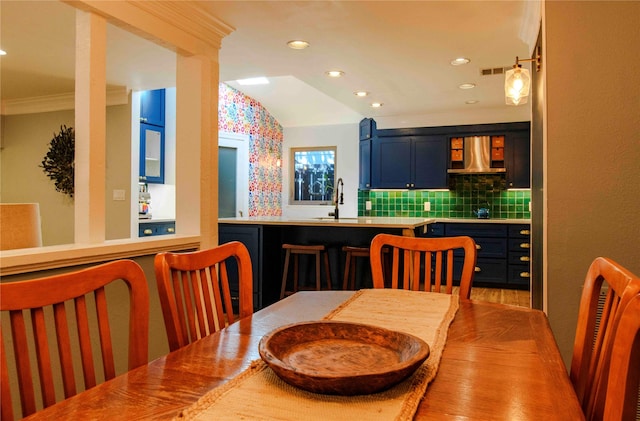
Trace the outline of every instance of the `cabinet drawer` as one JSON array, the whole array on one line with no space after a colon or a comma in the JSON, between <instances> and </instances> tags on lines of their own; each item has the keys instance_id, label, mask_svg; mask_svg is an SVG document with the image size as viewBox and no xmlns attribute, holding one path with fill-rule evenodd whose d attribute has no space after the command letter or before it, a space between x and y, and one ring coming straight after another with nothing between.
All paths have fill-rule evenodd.
<instances>
[{"instance_id":1,"label":"cabinet drawer","mask_svg":"<svg viewBox=\"0 0 640 421\"><path fill-rule=\"evenodd\" d=\"M520 225L510 225L509 228L508 233L510 238L529 238L530 236L530 225L522 225L518 224Z\"/></svg>"},{"instance_id":2,"label":"cabinet drawer","mask_svg":"<svg viewBox=\"0 0 640 421\"><path fill-rule=\"evenodd\" d=\"M445 235L445 231L444 224L434 223L436 224L428 224L427 227L427 231L426 236L429 237L441 237Z\"/></svg>"},{"instance_id":3,"label":"cabinet drawer","mask_svg":"<svg viewBox=\"0 0 640 421\"><path fill-rule=\"evenodd\" d=\"M476 246L478 253L478 258L488 257L493 258L507 258L507 240L502 238L475 238Z\"/></svg>"},{"instance_id":4,"label":"cabinet drawer","mask_svg":"<svg viewBox=\"0 0 640 421\"><path fill-rule=\"evenodd\" d=\"M506 277L507 267L506 260L502 259L478 259L477 261L474 278L474 282L504 283L505 277Z\"/></svg>"},{"instance_id":5,"label":"cabinet drawer","mask_svg":"<svg viewBox=\"0 0 640 421\"><path fill-rule=\"evenodd\" d=\"M509 253L509 259L508 257L509 264L529 265L530 260L530 256L528 251L513 251Z\"/></svg>"},{"instance_id":6,"label":"cabinet drawer","mask_svg":"<svg viewBox=\"0 0 640 421\"><path fill-rule=\"evenodd\" d=\"M508 270L508 283L512 284L525 285L529 285L530 279L530 269L528 265L509 265Z\"/></svg>"},{"instance_id":7,"label":"cabinet drawer","mask_svg":"<svg viewBox=\"0 0 640 421\"><path fill-rule=\"evenodd\" d=\"M484 224L462 223L447 223L445 229L446 236L469 236L477 240L476 237L507 237L507 224Z\"/></svg>"},{"instance_id":8,"label":"cabinet drawer","mask_svg":"<svg viewBox=\"0 0 640 421\"><path fill-rule=\"evenodd\" d=\"M524 238L522 239L509 239L509 250L512 251L527 251L527 253L531 246L530 242L528 238Z\"/></svg>"}]
</instances>

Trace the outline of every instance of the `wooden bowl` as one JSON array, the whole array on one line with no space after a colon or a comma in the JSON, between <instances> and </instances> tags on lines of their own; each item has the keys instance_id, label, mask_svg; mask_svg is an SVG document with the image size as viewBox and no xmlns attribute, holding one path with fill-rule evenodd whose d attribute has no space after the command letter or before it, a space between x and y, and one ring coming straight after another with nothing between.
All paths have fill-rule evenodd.
<instances>
[{"instance_id":1,"label":"wooden bowl","mask_svg":"<svg viewBox=\"0 0 640 421\"><path fill-rule=\"evenodd\" d=\"M259 354L266 363L281 379L289 384L314 393L341 395L358 395L380 392L402 381L414 372L428 356L430 351L429 346L421 339L412 335L368 325L333 321L296 323L279 328L264 336L259 343Z\"/></svg>"}]
</instances>

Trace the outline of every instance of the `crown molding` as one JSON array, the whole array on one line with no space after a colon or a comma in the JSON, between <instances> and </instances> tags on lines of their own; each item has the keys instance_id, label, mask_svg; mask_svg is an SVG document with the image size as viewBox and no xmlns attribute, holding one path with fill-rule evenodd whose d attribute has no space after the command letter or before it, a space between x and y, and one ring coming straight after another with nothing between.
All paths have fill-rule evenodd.
<instances>
[{"instance_id":1,"label":"crown molding","mask_svg":"<svg viewBox=\"0 0 640 421\"><path fill-rule=\"evenodd\" d=\"M137 0L119 1L73 0L61 0L77 8L104 16L111 23L121 27L172 50L187 55L203 55L216 58L223 38L236 29L213 16L199 1L141 1Z\"/></svg>"},{"instance_id":2,"label":"crown molding","mask_svg":"<svg viewBox=\"0 0 640 421\"><path fill-rule=\"evenodd\" d=\"M0 107L0 115L16 115L40 113L75 109L75 96L72 91L71 93L67 93L7 100L2 101ZM126 86L121 88L113 89L108 90L106 94L106 105L108 106L129 104L129 90Z\"/></svg>"}]
</instances>

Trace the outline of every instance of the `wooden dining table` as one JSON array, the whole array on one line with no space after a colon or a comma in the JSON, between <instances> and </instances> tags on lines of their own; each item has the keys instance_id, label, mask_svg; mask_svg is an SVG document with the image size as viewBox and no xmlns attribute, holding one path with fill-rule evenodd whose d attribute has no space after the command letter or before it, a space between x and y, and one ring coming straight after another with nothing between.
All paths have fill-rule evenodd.
<instances>
[{"instance_id":1,"label":"wooden dining table","mask_svg":"<svg viewBox=\"0 0 640 421\"><path fill-rule=\"evenodd\" d=\"M415 414L416 420L581 420L583 416L546 316L543 312L526 308L478 301L460 301L458 310L451 324L438 370ZM259 359L258 344L262 337L274 329L287 324L320 319L351 296L351 291L306 291L297 293L255 313L218 332L152 361L147 364L31 415L28 420L97 419L171 419L211 390L226 383L249 367L252 361Z\"/></svg>"}]
</instances>

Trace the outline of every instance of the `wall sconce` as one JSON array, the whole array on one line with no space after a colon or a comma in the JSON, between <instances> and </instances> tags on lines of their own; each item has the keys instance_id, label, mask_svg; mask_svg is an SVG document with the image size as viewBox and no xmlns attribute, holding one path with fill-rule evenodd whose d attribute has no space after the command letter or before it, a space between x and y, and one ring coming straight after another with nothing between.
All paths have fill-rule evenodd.
<instances>
[{"instance_id":1,"label":"wall sconce","mask_svg":"<svg viewBox=\"0 0 640 421\"><path fill-rule=\"evenodd\" d=\"M515 105L515 106L527 103L530 89L531 78L528 69L523 69L519 62L536 62L536 71L540 71L541 67L541 61L540 48L538 47L534 58L528 59L519 59L516 55L516 62L512 69L507 71L505 74L505 101L507 105Z\"/></svg>"}]
</instances>

